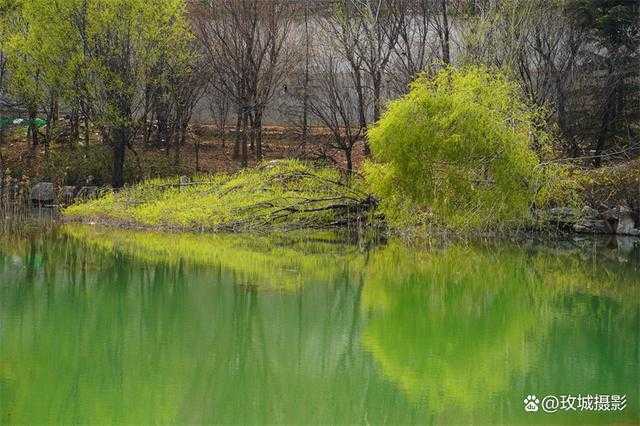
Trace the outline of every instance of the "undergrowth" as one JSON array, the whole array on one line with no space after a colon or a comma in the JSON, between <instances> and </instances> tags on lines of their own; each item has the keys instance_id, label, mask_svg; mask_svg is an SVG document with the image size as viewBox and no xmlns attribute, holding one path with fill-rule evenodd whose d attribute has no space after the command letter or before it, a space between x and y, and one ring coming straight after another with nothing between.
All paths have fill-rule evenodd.
<instances>
[{"instance_id":1,"label":"undergrowth","mask_svg":"<svg viewBox=\"0 0 640 426\"><path fill-rule=\"evenodd\" d=\"M361 223L368 219L368 213L375 202L366 193L359 178L352 177L348 183L343 182L338 171L325 168L315 168L296 160L266 162L259 167L232 174L204 175L195 177L188 185L180 186L178 178L162 179L152 179L117 192L109 192L101 198L73 205L64 210L63 214L68 218L83 221L103 221L157 228L167 228L201 230L247 231L255 230L335 227Z\"/></svg>"}]
</instances>

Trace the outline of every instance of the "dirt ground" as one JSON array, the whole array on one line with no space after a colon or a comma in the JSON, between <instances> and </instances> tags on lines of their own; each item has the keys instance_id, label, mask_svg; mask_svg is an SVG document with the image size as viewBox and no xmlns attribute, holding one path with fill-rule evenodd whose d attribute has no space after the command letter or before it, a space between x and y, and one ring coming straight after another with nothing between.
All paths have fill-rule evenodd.
<instances>
[{"instance_id":1,"label":"dirt ground","mask_svg":"<svg viewBox=\"0 0 640 426\"><path fill-rule=\"evenodd\" d=\"M277 159L292 158L324 162L339 169L346 169L346 158L342 151L327 148L325 141L329 136L323 129L313 128L305 142L300 135L290 129L272 126L264 128L263 135L263 152L265 161ZM198 134L191 137L189 143L182 151L183 164L188 165L195 170L195 153L196 149L195 140L200 140L199 169L204 172L227 171L234 171L240 168L240 161L233 159L234 136L230 131L226 133L223 140L213 126L200 126ZM361 166L364 158L364 145L360 143L354 148L353 157L353 163L356 170ZM255 151L249 149L249 167L256 165Z\"/></svg>"},{"instance_id":2,"label":"dirt ground","mask_svg":"<svg viewBox=\"0 0 640 426\"><path fill-rule=\"evenodd\" d=\"M300 134L291 129L271 126L263 129L263 145L264 161L289 158L294 158L319 162L340 169L346 169L346 160L343 152L327 148L326 139L330 135L322 129L312 128L305 143ZM213 125L201 125L191 130L186 145L181 148L181 169L190 174L196 173L196 141L199 146L198 171L205 173L238 171L241 167L241 161L233 159L234 135L231 129L227 129L222 137ZM41 175L45 154L44 146L40 145L34 150L22 132L18 131L5 139L5 143L0 148L3 162L8 169L27 171L30 176L35 177ZM134 147L142 163L156 161L166 156L166 162L173 158L173 149L151 146L142 146L138 142ZM364 158L363 142L354 147L353 162L356 171L361 165ZM255 151L249 149L249 168L256 165ZM65 148L64 144L55 143L55 149L60 152L70 149L83 149L78 146L74 148ZM134 155L129 151L127 155Z\"/></svg>"}]
</instances>

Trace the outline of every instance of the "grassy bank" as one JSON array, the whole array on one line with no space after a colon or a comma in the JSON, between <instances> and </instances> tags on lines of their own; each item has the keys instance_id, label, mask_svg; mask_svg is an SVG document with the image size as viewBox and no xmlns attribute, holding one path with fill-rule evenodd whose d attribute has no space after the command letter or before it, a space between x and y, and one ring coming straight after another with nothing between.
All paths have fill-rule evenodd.
<instances>
[{"instance_id":1,"label":"grassy bank","mask_svg":"<svg viewBox=\"0 0 640 426\"><path fill-rule=\"evenodd\" d=\"M515 236L537 232L557 234L559 230L554 217L543 213L552 207L570 207L579 214L574 220L581 220L580 213L588 206L598 214L625 205L631 207L633 214L637 214L638 162L592 170L565 167L565 172L554 177L552 202L531 206L514 220L491 218L496 221L490 226L461 226L460 222L452 224L450 216L411 201L408 196L400 199L370 196L370 182L353 175L348 181L336 169L318 168L296 160L270 161L236 173L195 176L191 182L181 184L178 177L148 180L118 192L109 192L101 198L78 203L65 209L62 213L66 220L128 227L180 231L265 231L317 228L348 228L360 230L363 225L375 225L375 230L387 217L390 232L408 238L431 236L449 238L477 236ZM479 213L472 203L458 212L461 219ZM407 219L399 223L393 219L399 216ZM377 205L377 199L382 200L380 209ZM488 217L485 211L481 218Z\"/></svg>"},{"instance_id":2,"label":"grassy bank","mask_svg":"<svg viewBox=\"0 0 640 426\"><path fill-rule=\"evenodd\" d=\"M73 205L64 210L63 214L67 219L85 222L100 222L120 225L161 229L223 231L257 231L279 229L321 228L357 226L369 219L369 213L375 203L367 194L359 178L351 178L347 185L338 171L326 168L315 168L298 161L288 160L264 163L258 167L231 174L197 176L189 184L181 185L178 178L149 180L118 192L111 192L98 199Z\"/></svg>"}]
</instances>

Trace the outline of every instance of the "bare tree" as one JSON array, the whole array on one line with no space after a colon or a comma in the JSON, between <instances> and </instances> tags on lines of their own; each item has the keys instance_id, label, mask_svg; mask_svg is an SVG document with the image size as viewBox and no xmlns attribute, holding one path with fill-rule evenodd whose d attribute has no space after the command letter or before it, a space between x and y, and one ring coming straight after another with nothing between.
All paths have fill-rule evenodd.
<instances>
[{"instance_id":1,"label":"bare tree","mask_svg":"<svg viewBox=\"0 0 640 426\"><path fill-rule=\"evenodd\" d=\"M450 13L449 0L437 0L438 8L439 13L435 14L436 18L433 22L434 22L441 48L441 55L442 61L446 64L451 64L451 29L449 13Z\"/></svg>"},{"instance_id":2,"label":"bare tree","mask_svg":"<svg viewBox=\"0 0 640 426\"><path fill-rule=\"evenodd\" d=\"M381 113L381 97L383 82L383 77L387 70L388 64L395 49L403 22L401 18L408 3L401 0L394 2L384 2L380 0L353 0L357 13L357 17L361 30L361 36L356 38L356 53L362 60L362 64L371 84L373 115L373 121L377 121Z\"/></svg>"},{"instance_id":3,"label":"bare tree","mask_svg":"<svg viewBox=\"0 0 640 426\"><path fill-rule=\"evenodd\" d=\"M337 50L341 58L350 68L349 72L357 98L358 112L358 122L361 129L360 133L365 133L369 122L375 121L380 117L382 106L382 92L385 76L402 28L401 10L409 3L404 1L386 2L379 0L341 0L337 2L336 10L320 21L320 25L331 37L331 48ZM365 153L369 153L368 145L365 141ZM369 110L369 99L371 104Z\"/></svg>"},{"instance_id":4,"label":"bare tree","mask_svg":"<svg viewBox=\"0 0 640 426\"><path fill-rule=\"evenodd\" d=\"M517 0L513 1L498 1L484 6L477 15L465 21L461 27L464 53L468 61L489 64L511 73L520 83L523 90L532 103L552 107L560 130L566 143L568 152L576 156L580 150L576 138L576 127L570 123L570 110L576 107L576 100L571 95L579 79L578 70L581 56L585 47L584 33L578 29L564 13L562 2L551 2L540 0Z\"/></svg>"},{"instance_id":5,"label":"bare tree","mask_svg":"<svg viewBox=\"0 0 640 426\"><path fill-rule=\"evenodd\" d=\"M309 104L310 112L330 131L331 136L327 142L327 147L341 151L345 155L346 169L349 174L353 171L353 149L363 136L364 129L359 124L358 118L359 114L359 103L358 94L353 86L349 72L345 72L341 58L333 51L329 50L313 58L313 76L310 88Z\"/></svg>"},{"instance_id":6,"label":"bare tree","mask_svg":"<svg viewBox=\"0 0 640 426\"><path fill-rule=\"evenodd\" d=\"M276 88L280 87L291 64L291 46L287 43L296 6L287 0L275 0L267 2L261 2L257 0L213 0L201 6L195 18L198 35L205 49L212 71L221 77L213 82L218 85L217 90L231 98L237 106L237 134L235 154L241 149L242 166L248 165L248 136L249 130L257 161L263 158L262 123L264 112L270 102Z\"/></svg>"},{"instance_id":7,"label":"bare tree","mask_svg":"<svg viewBox=\"0 0 640 426\"><path fill-rule=\"evenodd\" d=\"M223 148L225 147L226 137L226 128L231 110L233 107L232 103L228 97L222 92L220 92L218 88L222 86L218 83L214 82L217 76L213 76L208 93L209 98L208 101L209 112L213 118L216 125L218 135L221 139Z\"/></svg>"},{"instance_id":8,"label":"bare tree","mask_svg":"<svg viewBox=\"0 0 640 426\"><path fill-rule=\"evenodd\" d=\"M435 39L433 30L436 11L432 0L407 0L407 6L398 9L398 16L400 24L398 41L389 71L389 80L391 93L397 96L406 92L410 83L414 80L417 74L434 66L440 56L440 45Z\"/></svg>"},{"instance_id":9,"label":"bare tree","mask_svg":"<svg viewBox=\"0 0 640 426\"><path fill-rule=\"evenodd\" d=\"M185 64L179 62L173 67L169 67L168 72L169 92L173 111L170 134L173 141L174 151L174 165L178 167L180 160L180 152L186 141L188 126L193 114L194 109L206 91L210 79L207 73L203 72L204 66L204 60L198 55L194 53L187 57L192 59Z\"/></svg>"},{"instance_id":10,"label":"bare tree","mask_svg":"<svg viewBox=\"0 0 640 426\"><path fill-rule=\"evenodd\" d=\"M358 53L358 41L362 36L362 29L357 12L353 5L352 0L343 0L339 1L340 10L319 19L319 25L325 35L326 42L324 48L340 53L336 58L340 58L348 67L347 71L352 82L352 86L357 96L357 110L359 127L364 130L367 125L367 112L368 96L364 72L363 58Z\"/></svg>"},{"instance_id":11,"label":"bare tree","mask_svg":"<svg viewBox=\"0 0 640 426\"><path fill-rule=\"evenodd\" d=\"M303 94L302 129L303 144L307 142L309 129L309 92L311 47L310 18L309 14L310 14L309 0L304 0L304 12L303 16L304 22L304 42L305 50L304 61Z\"/></svg>"},{"instance_id":12,"label":"bare tree","mask_svg":"<svg viewBox=\"0 0 640 426\"><path fill-rule=\"evenodd\" d=\"M571 105L570 92L578 76L579 60L581 54L585 47L585 41L584 32L579 29L558 10L549 6L537 9L525 49L520 52L518 59L518 72L524 88L531 100L539 105L549 105L553 106L559 129L573 155L577 155L579 149L575 141L576 129L570 124L569 113L576 105Z\"/></svg>"}]
</instances>

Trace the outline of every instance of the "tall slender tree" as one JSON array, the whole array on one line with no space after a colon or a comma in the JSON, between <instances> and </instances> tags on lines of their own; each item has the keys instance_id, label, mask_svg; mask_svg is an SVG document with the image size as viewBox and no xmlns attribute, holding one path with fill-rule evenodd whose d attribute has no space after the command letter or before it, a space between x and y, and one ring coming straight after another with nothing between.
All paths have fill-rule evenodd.
<instances>
[{"instance_id":1,"label":"tall slender tree","mask_svg":"<svg viewBox=\"0 0 640 426\"><path fill-rule=\"evenodd\" d=\"M262 126L264 114L277 88L281 86L288 70L292 67L292 46L288 43L297 6L293 3L286 0L272 0L268 2L262 2L255 0L209 0L201 4L198 12L194 14L198 36L204 47L212 72L221 75L212 82L220 85L217 90L233 99L237 107L237 134L235 154L241 153L241 160L244 167L248 164L248 143L251 142L257 161L263 158Z\"/></svg>"}]
</instances>

